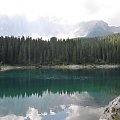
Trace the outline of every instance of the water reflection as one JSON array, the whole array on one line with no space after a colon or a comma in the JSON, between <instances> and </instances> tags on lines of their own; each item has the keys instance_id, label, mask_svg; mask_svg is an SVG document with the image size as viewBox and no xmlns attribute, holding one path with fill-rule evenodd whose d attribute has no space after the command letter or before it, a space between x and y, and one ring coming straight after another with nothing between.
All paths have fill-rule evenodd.
<instances>
[{"instance_id":1,"label":"water reflection","mask_svg":"<svg viewBox=\"0 0 120 120\"><path fill-rule=\"evenodd\" d=\"M75 71L67 70L37 70L28 71L30 70L24 71L9 71L1 73L0 74L0 96L2 99L5 95L5 97L9 97L22 96L22 97L27 96L31 96L32 94L40 96L42 96L43 92L47 91L50 92L55 93L59 92L59 94L63 93L72 94L77 91L79 92L86 91L92 92L95 91L100 93L104 93L109 94L119 95L120 91L120 78L119 74L120 70L119 69L115 69L113 70L73 70Z\"/></svg>"},{"instance_id":2,"label":"water reflection","mask_svg":"<svg viewBox=\"0 0 120 120\"><path fill-rule=\"evenodd\" d=\"M66 94L58 95L60 94L52 94L52 93L49 95L46 93L43 94L43 97L39 98L35 97L37 96L32 96L24 99L24 100L20 98L19 100L18 100L14 98L13 98L11 102L10 101L10 98L3 101L5 102L4 106L1 105L1 107L4 107L4 111L6 108L6 111L10 114L2 114L2 117L0 117L0 120L14 120L12 119L19 120L59 120L74 120L72 119L79 120L98 120L98 119L102 113L104 108L99 106L98 108L97 104L92 96L90 96L88 92L83 92L79 94L78 93L69 96ZM12 106L14 103L14 109ZM25 114L20 114L20 113L24 113ZM20 107L19 104L19 103L20 103ZM1 110L0 113L2 112ZM17 102L19 101L21 102ZM11 104L9 104L10 102ZM23 106L24 104L24 108Z\"/></svg>"},{"instance_id":3,"label":"water reflection","mask_svg":"<svg viewBox=\"0 0 120 120\"><path fill-rule=\"evenodd\" d=\"M6 119L13 120L13 119L20 120L53 120L51 119L60 120L74 120L72 119L79 120L98 120L103 110L103 106L107 105L109 101L120 94L120 74L119 76L120 71L119 69L105 70L61 70L48 69L44 70L24 70L12 71L0 72L0 120L8 120Z\"/></svg>"},{"instance_id":4,"label":"water reflection","mask_svg":"<svg viewBox=\"0 0 120 120\"><path fill-rule=\"evenodd\" d=\"M13 115L9 115L2 117L0 117L0 120L98 120L101 113L102 113L103 109L104 108L95 108L97 109L90 107L84 107L75 105L71 105L67 108L63 109L63 111L56 113L51 111L50 113L39 113L37 109L33 108L29 108L27 112L26 111L26 116L19 116ZM94 113L94 118L93 116ZM96 115L97 114L99 115Z\"/></svg>"}]
</instances>

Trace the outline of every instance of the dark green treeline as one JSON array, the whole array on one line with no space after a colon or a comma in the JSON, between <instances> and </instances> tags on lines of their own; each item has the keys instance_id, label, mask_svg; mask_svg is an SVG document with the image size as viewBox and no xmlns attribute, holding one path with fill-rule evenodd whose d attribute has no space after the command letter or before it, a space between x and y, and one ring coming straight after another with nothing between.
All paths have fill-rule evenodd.
<instances>
[{"instance_id":1,"label":"dark green treeline","mask_svg":"<svg viewBox=\"0 0 120 120\"><path fill-rule=\"evenodd\" d=\"M106 64L104 63L111 64L119 64L120 62L120 34L114 34L112 35L107 36L103 37L87 38L86 38L64 39L57 40L56 36L51 38L51 39L47 41L40 39L33 39L30 37L10 37L0 37L0 61L5 64L15 65L19 64L20 65L27 65L31 64L46 65L66 64Z\"/></svg>"}]
</instances>

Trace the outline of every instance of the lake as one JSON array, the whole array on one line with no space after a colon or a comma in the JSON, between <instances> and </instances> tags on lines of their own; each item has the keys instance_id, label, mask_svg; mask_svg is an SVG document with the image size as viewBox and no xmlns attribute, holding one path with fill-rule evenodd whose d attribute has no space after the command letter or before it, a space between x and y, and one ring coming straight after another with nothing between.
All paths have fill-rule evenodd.
<instances>
[{"instance_id":1,"label":"lake","mask_svg":"<svg viewBox=\"0 0 120 120\"><path fill-rule=\"evenodd\" d=\"M105 107L109 102L120 94L120 69L89 69L71 70L41 69L35 70L15 70L0 72L0 120L99 120L100 115L103 113Z\"/></svg>"}]
</instances>

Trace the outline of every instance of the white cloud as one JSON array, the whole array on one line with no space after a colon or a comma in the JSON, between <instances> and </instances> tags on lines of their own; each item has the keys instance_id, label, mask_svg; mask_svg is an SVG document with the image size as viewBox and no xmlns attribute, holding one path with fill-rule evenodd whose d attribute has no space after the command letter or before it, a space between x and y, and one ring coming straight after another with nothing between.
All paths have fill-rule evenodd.
<instances>
[{"instance_id":1,"label":"white cloud","mask_svg":"<svg viewBox=\"0 0 120 120\"><path fill-rule=\"evenodd\" d=\"M68 107L64 106L64 109L63 110L56 113L55 112L51 112L48 114L47 112L39 114L37 109L33 108L30 107L27 112L26 115L26 117L22 116L18 116L13 114L4 116L2 117L0 117L0 120L43 120L41 119L46 120L50 119L59 120L63 119L66 120L84 120L82 119L87 120L95 120L99 119L99 118L102 113L104 109L103 107L99 108L89 107L80 106L72 104ZM52 111L51 109L50 111Z\"/></svg>"},{"instance_id":2,"label":"white cloud","mask_svg":"<svg viewBox=\"0 0 120 120\"><path fill-rule=\"evenodd\" d=\"M39 114L37 109L33 108L30 107L27 112L26 115L26 117L22 116L18 116L13 114L4 116L2 117L0 117L0 120L41 120L42 118L40 114Z\"/></svg>"},{"instance_id":3,"label":"white cloud","mask_svg":"<svg viewBox=\"0 0 120 120\"><path fill-rule=\"evenodd\" d=\"M0 10L0 14L6 14L10 16L13 15L19 14L26 15L29 20L33 20L38 18L40 16L45 16L52 17L54 16L62 18L64 21L72 23L91 20L97 19L101 19L107 21L111 24L116 25L116 21L116 20L111 21L108 19L112 19L110 18L115 17L115 14L120 11L120 6L119 8L120 1L118 0L0 0L0 6L1 4ZM120 26L120 22L117 22L117 24L119 24Z\"/></svg>"},{"instance_id":4,"label":"white cloud","mask_svg":"<svg viewBox=\"0 0 120 120\"><path fill-rule=\"evenodd\" d=\"M74 105L72 105L67 109L71 112L68 113L68 115L65 120L98 120L104 110L104 108L102 107L98 108L90 107L91 106L87 107L89 106L86 107Z\"/></svg>"}]
</instances>

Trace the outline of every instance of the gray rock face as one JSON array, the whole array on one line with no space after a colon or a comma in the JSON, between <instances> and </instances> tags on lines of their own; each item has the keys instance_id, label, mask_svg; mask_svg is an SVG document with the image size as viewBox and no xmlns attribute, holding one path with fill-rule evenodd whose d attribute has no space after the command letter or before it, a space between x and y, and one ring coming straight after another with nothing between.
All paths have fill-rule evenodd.
<instances>
[{"instance_id":1,"label":"gray rock face","mask_svg":"<svg viewBox=\"0 0 120 120\"><path fill-rule=\"evenodd\" d=\"M106 108L103 114L100 118L100 120L120 120L120 96L116 98L111 102L109 104Z\"/></svg>"},{"instance_id":2,"label":"gray rock face","mask_svg":"<svg viewBox=\"0 0 120 120\"><path fill-rule=\"evenodd\" d=\"M93 37L102 36L115 33L119 33L120 31L120 27L112 26L110 26L105 22L101 20L93 20L95 21L82 22L80 23L78 29L75 33L75 34L77 37L80 36L89 37Z\"/></svg>"}]
</instances>

